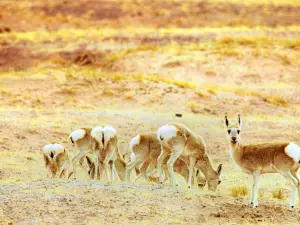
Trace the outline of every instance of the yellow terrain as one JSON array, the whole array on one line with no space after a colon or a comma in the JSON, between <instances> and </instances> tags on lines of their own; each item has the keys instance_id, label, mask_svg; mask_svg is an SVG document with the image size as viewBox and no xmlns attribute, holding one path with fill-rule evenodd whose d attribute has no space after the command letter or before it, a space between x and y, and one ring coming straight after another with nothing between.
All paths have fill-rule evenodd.
<instances>
[{"instance_id":1,"label":"yellow terrain","mask_svg":"<svg viewBox=\"0 0 300 225\"><path fill-rule=\"evenodd\" d=\"M233 121L240 112L243 122L242 139L247 143L279 141L300 142L300 0L255 0L243 1L233 0L191 1L175 0L110 0L55 0L51 1L35 0L0 0L0 29L0 224L298 224L300 220L300 202L293 211L288 206L289 186L281 175L263 175L261 184L258 210L247 205L250 187L247 177L231 162L223 121L226 112ZM75 150L68 138L69 132L78 128L109 124L117 128L120 150L126 153L130 139L142 132L154 132L162 125L173 121L184 123L204 137L214 166L223 163L222 180L216 193L209 193L207 189L188 191L184 182L179 193L173 192L168 183L161 185L141 180L135 183L110 183L89 180L84 167L79 168L79 180L47 180L42 153L43 146L51 142L62 143L74 156ZM175 113L183 113L183 118L175 117Z\"/></svg>"}]
</instances>

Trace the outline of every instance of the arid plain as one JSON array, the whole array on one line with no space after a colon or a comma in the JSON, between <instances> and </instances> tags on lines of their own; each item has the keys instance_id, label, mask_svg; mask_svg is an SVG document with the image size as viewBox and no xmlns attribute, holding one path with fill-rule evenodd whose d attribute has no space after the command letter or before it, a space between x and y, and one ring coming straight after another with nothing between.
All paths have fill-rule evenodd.
<instances>
[{"instance_id":1,"label":"arid plain","mask_svg":"<svg viewBox=\"0 0 300 225\"><path fill-rule=\"evenodd\" d=\"M297 224L300 220L300 202L293 211L288 206L289 186L281 175L263 175L258 209L252 209L247 203L248 178L231 162L223 121L225 112L233 122L239 112L244 122L242 133L243 141L247 143L281 141L300 142L300 2L289 0L254 0L245 2L234 0L191 1L131 0L97 1L93 0L61 1L23 0L15 1L1 0L0 6L0 104L0 224ZM223 163L222 181L216 193L209 193L207 189L187 191L185 183L178 194L167 185L163 186L141 180L135 183L108 183L88 180L85 168L79 168L79 180L47 180L41 151L44 145L54 141L63 144L74 156L75 150L68 138L69 133L76 128L110 124L117 129L121 151L127 151L129 142L137 133L155 131L162 125L173 121L184 123L204 137L214 166ZM183 118L175 117L175 113L183 113Z\"/></svg>"}]
</instances>

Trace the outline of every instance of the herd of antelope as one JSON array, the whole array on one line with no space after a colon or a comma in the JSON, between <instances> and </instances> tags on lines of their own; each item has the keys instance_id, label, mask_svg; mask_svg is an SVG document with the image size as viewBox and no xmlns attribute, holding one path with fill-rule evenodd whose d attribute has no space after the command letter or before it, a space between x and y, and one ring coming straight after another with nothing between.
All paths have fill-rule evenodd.
<instances>
[{"instance_id":1,"label":"herd of antelope","mask_svg":"<svg viewBox=\"0 0 300 225\"><path fill-rule=\"evenodd\" d=\"M142 177L147 180L152 180L162 183L169 179L173 188L176 188L179 184L175 172L181 174L185 179L190 189L194 183L202 188L207 184L209 190L216 191L217 187L221 182L222 163L215 170L206 151L206 145L203 138L184 125L176 123L165 125L159 128L156 133L143 133L136 136L130 141L129 149L125 154L121 154L118 148L118 140L116 130L110 126L99 126L92 129L88 128L84 128L73 131L69 136L77 151L76 155L71 160L68 151L61 145L56 143L46 145L43 150L45 163L49 177L70 178L72 175L76 180L76 164L78 161L81 165L86 162L88 170L88 176L92 179L102 179L104 170L108 181L130 181L131 173L134 168L138 175L135 179ZM260 175L266 173L280 173L288 180L291 186L290 207L293 208L295 204L297 193L300 203L300 179L298 171L300 166L300 147L291 142L271 143L254 144L244 145L241 141L241 136L242 122L239 115L237 122L233 124L229 123L227 116L225 116L225 125L228 138L230 155L235 164L245 173L253 176L253 187L251 197L249 203L256 209L258 205L258 194ZM72 165L73 171L68 172ZM202 177L199 171L203 174L205 178Z\"/></svg>"}]
</instances>

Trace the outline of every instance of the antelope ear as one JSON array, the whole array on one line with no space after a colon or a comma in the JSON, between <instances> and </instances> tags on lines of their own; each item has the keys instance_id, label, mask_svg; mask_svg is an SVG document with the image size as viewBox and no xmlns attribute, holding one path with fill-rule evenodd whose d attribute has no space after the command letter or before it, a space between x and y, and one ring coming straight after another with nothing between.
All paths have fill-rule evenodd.
<instances>
[{"instance_id":1,"label":"antelope ear","mask_svg":"<svg viewBox=\"0 0 300 225\"><path fill-rule=\"evenodd\" d=\"M217 169L217 174L220 175L222 170L222 164L220 164Z\"/></svg>"},{"instance_id":2,"label":"antelope ear","mask_svg":"<svg viewBox=\"0 0 300 225\"><path fill-rule=\"evenodd\" d=\"M92 163L91 159L87 156L86 155L87 162L90 167L92 164Z\"/></svg>"},{"instance_id":3,"label":"antelope ear","mask_svg":"<svg viewBox=\"0 0 300 225\"><path fill-rule=\"evenodd\" d=\"M239 129L243 128L242 127L242 123L240 115L238 115L238 119Z\"/></svg>"},{"instance_id":4,"label":"antelope ear","mask_svg":"<svg viewBox=\"0 0 300 225\"><path fill-rule=\"evenodd\" d=\"M225 118L224 123L225 123L225 127L228 128L229 124L228 117L227 119L227 114L225 114Z\"/></svg>"}]
</instances>

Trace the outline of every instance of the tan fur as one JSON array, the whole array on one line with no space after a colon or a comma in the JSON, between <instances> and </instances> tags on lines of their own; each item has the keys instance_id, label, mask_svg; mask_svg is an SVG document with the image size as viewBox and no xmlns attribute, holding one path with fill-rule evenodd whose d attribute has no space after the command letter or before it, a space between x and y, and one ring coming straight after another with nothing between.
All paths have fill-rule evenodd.
<instances>
[{"instance_id":1,"label":"tan fur","mask_svg":"<svg viewBox=\"0 0 300 225\"><path fill-rule=\"evenodd\" d=\"M229 142L230 155L233 160L240 168L244 172L253 176L254 184L252 194L250 201L253 206L258 207L257 192L258 192L260 175L266 173L280 173L291 183L292 189L292 193L290 203L291 207L294 207L295 199L295 191L299 190L298 191L300 195L300 182L298 171L299 167L300 169L299 159L295 159L290 155L289 155L287 150L291 143L287 142L276 143L272 143L252 144L244 145L241 140L241 134L240 136L242 125L240 115L237 124L230 125L226 115L225 118L225 126L227 129L227 131ZM294 145L295 151L298 151L298 146ZM300 147L299 150L297 154L300 156Z\"/></svg>"},{"instance_id":2,"label":"tan fur","mask_svg":"<svg viewBox=\"0 0 300 225\"><path fill-rule=\"evenodd\" d=\"M115 158L115 166L119 177L121 181L125 181L125 174L126 164L123 159L120 156L117 156L116 160ZM89 167L88 169L88 173L91 179L94 179L95 173L95 159L94 154L88 154L87 156L86 154L87 162L87 163Z\"/></svg>"},{"instance_id":3,"label":"tan fur","mask_svg":"<svg viewBox=\"0 0 300 225\"><path fill-rule=\"evenodd\" d=\"M203 138L192 131L189 128L182 124L168 124L168 126L174 126L176 129L176 136L168 140L160 140L162 147L161 153L158 159L158 170L161 176L161 170L163 162L168 155L171 155L167 163L168 169L171 175L172 181L172 186L175 187L176 182L176 178L174 174L174 164L178 158L185 158L187 163L189 166L189 172L188 185L191 189L191 183L192 183L194 167L201 170L205 177L207 181L209 190L215 191L217 187L220 182L220 175L222 167L221 163L216 171L214 170L211 163L209 158L206 152L206 146Z\"/></svg>"},{"instance_id":4,"label":"tan fur","mask_svg":"<svg viewBox=\"0 0 300 225\"><path fill-rule=\"evenodd\" d=\"M73 141L71 137L70 136L72 143L74 142L75 148L76 148L77 152L72 159L74 178L75 180L76 178L76 163L79 161L82 166L83 162L83 161L86 154L91 153L92 153L91 149L92 141L93 141L91 137L91 128L79 128L85 131L85 133L83 137L77 141Z\"/></svg>"},{"instance_id":5,"label":"tan fur","mask_svg":"<svg viewBox=\"0 0 300 225\"><path fill-rule=\"evenodd\" d=\"M288 156L285 152L285 148L290 144L288 143L267 143L251 145L245 145L238 143L231 146L233 159L242 169L246 173L252 174L254 171L258 170L262 173L277 173L276 169L281 170L285 170L289 171L289 170L295 163L292 158Z\"/></svg>"},{"instance_id":6,"label":"tan fur","mask_svg":"<svg viewBox=\"0 0 300 225\"><path fill-rule=\"evenodd\" d=\"M69 176L69 172L70 164L71 164L68 152L66 149L57 149L53 148L54 149L45 149L43 150L43 154L46 170L47 168L47 174L48 178L49 176L53 178L63 178L61 177L68 178ZM51 156L52 154L53 158Z\"/></svg>"},{"instance_id":7,"label":"tan fur","mask_svg":"<svg viewBox=\"0 0 300 225\"><path fill-rule=\"evenodd\" d=\"M150 180L146 173L149 165L151 164L155 166L157 165L157 159L161 151L161 146L159 140L157 140L156 133L143 133L139 135L139 144L135 145L132 150L135 155L135 160L128 163L127 166L127 175L129 180L131 170L139 164L142 164L141 170L141 174L136 178L138 179L142 175L146 180ZM180 159L175 162L174 167L175 172L179 173L184 177L187 182L188 180L188 170L187 165L184 160ZM206 183L205 179L198 174L197 176L198 186L202 188ZM169 174L166 165L167 160L165 159L163 167L165 172L169 179ZM153 177L150 178L153 180Z\"/></svg>"},{"instance_id":8,"label":"tan fur","mask_svg":"<svg viewBox=\"0 0 300 225\"><path fill-rule=\"evenodd\" d=\"M112 181L114 180L114 176L116 176L116 178L119 182L121 180L116 169L116 161L119 157L120 158L118 150L118 140L117 135L115 135L108 140L105 140L104 136L105 136L103 133L104 146L101 140L101 142L100 142L96 140L96 139L92 137L92 143L91 147L93 152L98 156L99 164L99 176L100 180L103 172L103 167L105 170L108 181Z\"/></svg>"}]
</instances>

